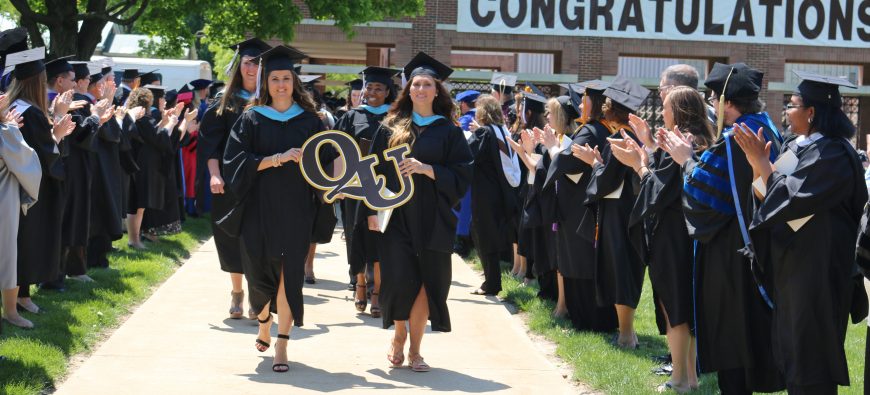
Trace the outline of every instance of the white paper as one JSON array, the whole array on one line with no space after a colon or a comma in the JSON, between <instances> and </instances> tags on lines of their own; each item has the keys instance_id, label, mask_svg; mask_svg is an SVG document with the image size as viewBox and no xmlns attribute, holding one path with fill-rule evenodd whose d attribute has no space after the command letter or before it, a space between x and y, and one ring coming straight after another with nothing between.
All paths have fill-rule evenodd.
<instances>
[{"instance_id":1,"label":"white paper","mask_svg":"<svg viewBox=\"0 0 870 395\"><path fill-rule=\"evenodd\" d=\"M566 178L567 176L572 182L576 184L579 183L579 182L583 175L582 171L581 173L573 174L566 174Z\"/></svg>"},{"instance_id":2,"label":"white paper","mask_svg":"<svg viewBox=\"0 0 870 395\"><path fill-rule=\"evenodd\" d=\"M618 188L609 194L605 196L604 195L604 199L618 199L621 197L625 181L623 181Z\"/></svg>"},{"instance_id":3,"label":"white paper","mask_svg":"<svg viewBox=\"0 0 870 395\"><path fill-rule=\"evenodd\" d=\"M391 207L390 209L380 210L377 211L378 230L382 233L384 233L390 221L393 210ZM388 189L385 189L385 193L383 194L385 198L393 198L396 194Z\"/></svg>"},{"instance_id":4,"label":"white paper","mask_svg":"<svg viewBox=\"0 0 870 395\"><path fill-rule=\"evenodd\" d=\"M14 102L10 108L15 108L16 110L19 114L23 114L27 109L31 107L31 104L23 100L19 99Z\"/></svg>"},{"instance_id":5,"label":"white paper","mask_svg":"<svg viewBox=\"0 0 870 395\"><path fill-rule=\"evenodd\" d=\"M798 159L794 153L790 150L786 150L777 160L774 164L777 171L788 176L789 175L793 174L798 164Z\"/></svg>"},{"instance_id":6,"label":"white paper","mask_svg":"<svg viewBox=\"0 0 870 395\"><path fill-rule=\"evenodd\" d=\"M809 216L789 221L787 221L787 223L791 229L795 232L796 232L808 222L813 216L814 215L809 215Z\"/></svg>"},{"instance_id":7,"label":"white paper","mask_svg":"<svg viewBox=\"0 0 870 395\"><path fill-rule=\"evenodd\" d=\"M763 196L766 196L766 187L762 181L760 176L753 181L752 185L755 189L757 191Z\"/></svg>"}]
</instances>

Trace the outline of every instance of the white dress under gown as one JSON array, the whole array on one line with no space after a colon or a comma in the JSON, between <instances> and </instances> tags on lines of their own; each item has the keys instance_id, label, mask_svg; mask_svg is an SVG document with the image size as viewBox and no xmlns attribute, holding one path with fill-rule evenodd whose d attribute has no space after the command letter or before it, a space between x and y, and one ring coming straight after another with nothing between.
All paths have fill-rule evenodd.
<instances>
[{"instance_id":1,"label":"white dress under gown","mask_svg":"<svg viewBox=\"0 0 870 395\"><path fill-rule=\"evenodd\" d=\"M27 209L35 203L38 197L39 187L42 175L42 171L37 154L24 140L20 131L16 126L9 124L0 124L0 219L0 251L4 251L0 256L0 289L11 289L17 285L17 239L19 224L19 214L26 215Z\"/></svg>"}]
</instances>

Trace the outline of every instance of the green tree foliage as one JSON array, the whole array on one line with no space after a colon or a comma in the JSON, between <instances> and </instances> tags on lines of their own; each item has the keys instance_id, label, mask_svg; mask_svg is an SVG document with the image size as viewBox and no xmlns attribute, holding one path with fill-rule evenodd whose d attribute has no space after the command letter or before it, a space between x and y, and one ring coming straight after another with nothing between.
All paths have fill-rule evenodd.
<instances>
[{"instance_id":1,"label":"green tree foliage","mask_svg":"<svg viewBox=\"0 0 870 395\"><path fill-rule=\"evenodd\" d=\"M177 55L186 47L195 47L199 51L212 45L225 46L251 35L277 38L286 42L292 40L294 28L306 14L312 19L331 20L349 36L353 35L353 25L372 21L418 15L424 11L424 0L168 0L10 0L11 4L20 16L20 23L31 32L31 39L35 46L46 44L37 34L41 28L47 28L50 34L49 52L53 57L74 53L81 57L91 57L100 39L100 32L109 21L133 31L160 38L159 42L146 45L143 52L153 55ZM202 41L197 45L198 36Z\"/></svg>"}]
</instances>

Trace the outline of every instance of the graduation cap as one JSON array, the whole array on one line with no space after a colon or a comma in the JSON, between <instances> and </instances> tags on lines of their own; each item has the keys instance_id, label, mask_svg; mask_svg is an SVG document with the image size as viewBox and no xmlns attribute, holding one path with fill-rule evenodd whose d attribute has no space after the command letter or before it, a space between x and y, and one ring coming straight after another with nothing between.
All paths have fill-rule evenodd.
<instances>
[{"instance_id":1,"label":"graduation cap","mask_svg":"<svg viewBox=\"0 0 870 395\"><path fill-rule=\"evenodd\" d=\"M526 83L525 81L525 90L532 93L542 96L546 96L543 91L531 82L527 81Z\"/></svg>"},{"instance_id":2,"label":"graduation cap","mask_svg":"<svg viewBox=\"0 0 870 395\"><path fill-rule=\"evenodd\" d=\"M237 56L244 56L257 57L271 48L273 47L257 37L251 38L235 44L231 45L230 48L236 51Z\"/></svg>"},{"instance_id":3,"label":"graduation cap","mask_svg":"<svg viewBox=\"0 0 870 395\"><path fill-rule=\"evenodd\" d=\"M497 91L503 94L508 93L506 94L512 93L517 81L517 76L513 75L498 73L494 73L492 77L490 82L492 85L492 90Z\"/></svg>"},{"instance_id":4,"label":"graduation cap","mask_svg":"<svg viewBox=\"0 0 870 395\"><path fill-rule=\"evenodd\" d=\"M650 90L628 79L618 75L616 78L604 92L604 96L608 97L613 101L625 107L633 113L637 112L644 100L649 96Z\"/></svg>"},{"instance_id":5,"label":"graduation cap","mask_svg":"<svg viewBox=\"0 0 870 395\"><path fill-rule=\"evenodd\" d=\"M5 67L10 67L14 66L14 72L13 77L19 81L24 80L45 71L45 64L43 60L45 56L45 47L40 47L6 55Z\"/></svg>"},{"instance_id":6,"label":"graduation cap","mask_svg":"<svg viewBox=\"0 0 870 395\"><path fill-rule=\"evenodd\" d=\"M11 29L0 32L0 71L5 68L4 60L6 54L15 53L27 50L27 31L23 28L19 27L17 28Z\"/></svg>"},{"instance_id":7,"label":"graduation cap","mask_svg":"<svg viewBox=\"0 0 870 395\"><path fill-rule=\"evenodd\" d=\"M193 92L191 89L189 84L186 84L180 88L177 93L178 97L177 96L177 101L188 102L193 100Z\"/></svg>"},{"instance_id":8,"label":"graduation cap","mask_svg":"<svg viewBox=\"0 0 870 395\"><path fill-rule=\"evenodd\" d=\"M103 79L107 74L103 72L104 67L101 63L93 62L88 62L87 67L89 72L90 84L93 84Z\"/></svg>"},{"instance_id":9,"label":"graduation cap","mask_svg":"<svg viewBox=\"0 0 870 395\"><path fill-rule=\"evenodd\" d=\"M166 103L167 107L171 106L175 106L174 105L179 98L179 96L178 92L174 89L170 89L165 91L164 96Z\"/></svg>"},{"instance_id":10,"label":"graduation cap","mask_svg":"<svg viewBox=\"0 0 870 395\"><path fill-rule=\"evenodd\" d=\"M464 102L468 104L472 104L477 100L480 95L480 92L475 90L466 90L456 95L456 102Z\"/></svg>"},{"instance_id":11,"label":"graduation cap","mask_svg":"<svg viewBox=\"0 0 870 395\"><path fill-rule=\"evenodd\" d=\"M719 63L715 63L704 83L708 88L724 96L724 100L743 99L756 99L761 91L763 77L764 73L758 70L751 68L743 63L736 63L731 65Z\"/></svg>"},{"instance_id":12,"label":"graduation cap","mask_svg":"<svg viewBox=\"0 0 870 395\"><path fill-rule=\"evenodd\" d=\"M288 70L293 71L297 63L309 56L294 48L284 45L279 45L266 50L255 59L259 62L257 84L257 92L259 95L260 89L260 76L264 71L267 76L271 71L282 70Z\"/></svg>"},{"instance_id":13,"label":"graduation cap","mask_svg":"<svg viewBox=\"0 0 870 395\"><path fill-rule=\"evenodd\" d=\"M74 79L76 81L83 79L90 79L90 71L88 67L88 63L83 61L72 61L68 62L72 67L74 74L75 74Z\"/></svg>"},{"instance_id":14,"label":"graduation cap","mask_svg":"<svg viewBox=\"0 0 870 395\"><path fill-rule=\"evenodd\" d=\"M142 87L150 90L154 97L154 103L156 104L158 99L164 97L165 92L166 88L162 86L149 84Z\"/></svg>"},{"instance_id":15,"label":"graduation cap","mask_svg":"<svg viewBox=\"0 0 870 395\"><path fill-rule=\"evenodd\" d=\"M209 90L209 97L213 97L225 87L225 82L221 81L215 81L210 85Z\"/></svg>"},{"instance_id":16,"label":"graduation cap","mask_svg":"<svg viewBox=\"0 0 870 395\"><path fill-rule=\"evenodd\" d=\"M545 105L547 101L546 97L532 93L524 92L522 93L523 99L524 110L527 110L539 113L545 112Z\"/></svg>"},{"instance_id":17,"label":"graduation cap","mask_svg":"<svg viewBox=\"0 0 870 395\"><path fill-rule=\"evenodd\" d=\"M361 79L356 79L351 81L345 84L351 89L349 90L362 90L363 86L363 80Z\"/></svg>"},{"instance_id":18,"label":"graduation cap","mask_svg":"<svg viewBox=\"0 0 870 395\"><path fill-rule=\"evenodd\" d=\"M839 91L840 86L857 89L857 85L841 77L827 76L809 72L793 70L794 74L798 76L802 81L797 87L794 93L802 98L804 104L813 103L826 104L829 106L838 108L842 106L842 98Z\"/></svg>"},{"instance_id":19,"label":"graduation cap","mask_svg":"<svg viewBox=\"0 0 870 395\"><path fill-rule=\"evenodd\" d=\"M389 68L370 66L361 71L363 77L364 83L374 82L383 84L389 87L393 85L393 76L398 73L398 70Z\"/></svg>"},{"instance_id":20,"label":"graduation cap","mask_svg":"<svg viewBox=\"0 0 870 395\"><path fill-rule=\"evenodd\" d=\"M572 84L570 87L575 90L579 93L590 94L602 94L609 88L612 83L596 79L582 82L576 84Z\"/></svg>"},{"instance_id":21,"label":"graduation cap","mask_svg":"<svg viewBox=\"0 0 870 395\"><path fill-rule=\"evenodd\" d=\"M420 52L415 56L404 66L402 71L403 81L409 81L414 77L420 75L426 75L441 81L445 80L453 73L453 69L423 52Z\"/></svg>"},{"instance_id":22,"label":"graduation cap","mask_svg":"<svg viewBox=\"0 0 870 395\"><path fill-rule=\"evenodd\" d=\"M209 86L212 82L211 80L203 79L197 79L190 82L189 83L190 87L191 85L194 90L207 89Z\"/></svg>"},{"instance_id":23,"label":"graduation cap","mask_svg":"<svg viewBox=\"0 0 870 395\"><path fill-rule=\"evenodd\" d=\"M313 85L315 81L324 76L321 75L300 75L299 77L302 83L305 84L309 84Z\"/></svg>"},{"instance_id":24,"label":"graduation cap","mask_svg":"<svg viewBox=\"0 0 870 395\"><path fill-rule=\"evenodd\" d=\"M580 117L579 109L579 105L574 103L571 96L560 96L556 98L565 113L567 118L572 120ZM579 101L579 95L575 94Z\"/></svg>"},{"instance_id":25,"label":"graduation cap","mask_svg":"<svg viewBox=\"0 0 870 395\"><path fill-rule=\"evenodd\" d=\"M122 79L127 80L133 80L140 77L140 75L138 71L138 69L123 69L122 75Z\"/></svg>"},{"instance_id":26,"label":"graduation cap","mask_svg":"<svg viewBox=\"0 0 870 395\"><path fill-rule=\"evenodd\" d=\"M49 79L58 75L66 72L73 71L73 66L68 60L75 56L73 55L66 56L62 56L52 60L45 63L45 68L47 76Z\"/></svg>"},{"instance_id":27,"label":"graduation cap","mask_svg":"<svg viewBox=\"0 0 870 395\"><path fill-rule=\"evenodd\" d=\"M145 85L151 85L157 82L162 80L162 74L157 73L158 69L156 69L151 71L144 73L140 75L140 84Z\"/></svg>"}]
</instances>

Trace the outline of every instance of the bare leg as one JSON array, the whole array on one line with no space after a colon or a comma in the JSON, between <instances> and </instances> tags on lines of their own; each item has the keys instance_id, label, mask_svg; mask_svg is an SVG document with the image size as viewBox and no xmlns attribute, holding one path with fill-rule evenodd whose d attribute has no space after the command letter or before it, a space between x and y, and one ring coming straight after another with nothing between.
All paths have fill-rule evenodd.
<instances>
[{"instance_id":1,"label":"bare leg","mask_svg":"<svg viewBox=\"0 0 870 395\"><path fill-rule=\"evenodd\" d=\"M413 357L420 355L420 348L425 329L429 316L428 296L425 291L425 286L421 286L420 290L411 308L409 324L410 332L410 339L409 358L413 360Z\"/></svg>"},{"instance_id":2,"label":"bare leg","mask_svg":"<svg viewBox=\"0 0 870 395\"><path fill-rule=\"evenodd\" d=\"M374 287L373 292L371 298L371 302L372 306L379 306L379 300L378 302L380 287L380 266L379 262L374 262L373 266L374 268L374 276L373 274L374 282Z\"/></svg>"},{"instance_id":3,"label":"bare leg","mask_svg":"<svg viewBox=\"0 0 870 395\"><path fill-rule=\"evenodd\" d=\"M515 242L513 245L513 267L511 270L510 274L515 277L521 274L521 256L517 254L517 245Z\"/></svg>"},{"instance_id":4,"label":"bare leg","mask_svg":"<svg viewBox=\"0 0 870 395\"><path fill-rule=\"evenodd\" d=\"M259 313L256 318L260 321L267 321L259 323L257 339L261 340L267 343L271 343L271 328L274 320L270 316L270 306L271 302L265 304L263 308Z\"/></svg>"},{"instance_id":5,"label":"bare leg","mask_svg":"<svg viewBox=\"0 0 870 395\"><path fill-rule=\"evenodd\" d=\"M672 358L672 365L673 369L670 381L673 390L679 393L690 391L690 385L688 381L688 357L690 340L688 324L681 324L676 327L672 327L668 316L664 306L660 304L662 312L665 318L667 326L667 339ZM694 370L693 364L691 369Z\"/></svg>"},{"instance_id":6,"label":"bare leg","mask_svg":"<svg viewBox=\"0 0 870 395\"><path fill-rule=\"evenodd\" d=\"M394 321L394 336L391 342L391 345L387 357L393 367L400 367L404 361L404 345L408 336L407 321L398 321Z\"/></svg>"},{"instance_id":7,"label":"bare leg","mask_svg":"<svg viewBox=\"0 0 870 395\"><path fill-rule=\"evenodd\" d=\"M284 278L282 270L277 297L278 331L278 335L289 335L292 329L293 316L286 296ZM287 351L288 339L277 338L275 345L275 355L273 364L286 364L288 360Z\"/></svg>"},{"instance_id":8,"label":"bare leg","mask_svg":"<svg viewBox=\"0 0 870 395\"><path fill-rule=\"evenodd\" d=\"M309 247L308 256L307 254L305 265L304 272L305 270L305 276L308 277L314 278L313 263L316 251L316 243L311 243Z\"/></svg>"},{"instance_id":9,"label":"bare leg","mask_svg":"<svg viewBox=\"0 0 870 395\"><path fill-rule=\"evenodd\" d=\"M567 316L568 312L565 300L564 283L563 279L562 274L557 272L558 280L557 279L558 287L558 297L555 309L552 315L557 318L561 318Z\"/></svg>"},{"instance_id":10,"label":"bare leg","mask_svg":"<svg viewBox=\"0 0 870 395\"><path fill-rule=\"evenodd\" d=\"M3 317L11 324L19 327L28 328L34 327L32 322L22 317L18 313L16 304L18 299L17 298L19 287L2 290Z\"/></svg>"},{"instance_id":11,"label":"bare leg","mask_svg":"<svg viewBox=\"0 0 870 395\"><path fill-rule=\"evenodd\" d=\"M242 288L242 273L230 273L232 288L231 295L230 318L239 319L243 317L244 313L243 304L244 306L244 292ZM249 313L249 316L254 315Z\"/></svg>"},{"instance_id":12,"label":"bare leg","mask_svg":"<svg viewBox=\"0 0 870 395\"><path fill-rule=\"evenodd\" d=\"M615 304L619 323L619 334L617 342L619 347L632 349L636 347L638 342L635 330L633 325L635 314L635 309L628 306Z\"/></svg>"},{"instance_id":13,"label":"bare leg","mask_svg":"<svg viewBox=\"0 0 870 395\"><path fill-rule=\"evenodd\" d=\"M698 379L696 363L697 358L696 355L696 341L695 337L690 334L688 351L687 356L687 380L690 388L694 389L698 389Z\"/></svg>"},{"instance_id":14,"label":"bare leg","mask_svg":"<svg viewBox=\"0 0 870 395\"><path fill-rule=\"evenodd\" d=\"M140 249L145 248L141 241L140 236L140 230L144 214L144 208L137 209L136 214L128 214L127 217L128 242L133 248Z\"/></svg>"},{"instance_id":15,"label":"bare leg","mask_svg":"<svg viewBox=\"0 0 870 395\"><path fill-rule=\"evenodd\" d=\"M243 290L242 286L243 274L241 273L230 273L231 280L232 286L232 292L236 293L244 291Z\"/></svg>"}]
</instances>

